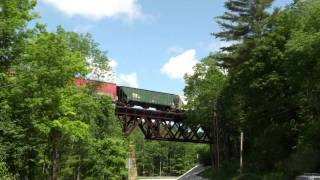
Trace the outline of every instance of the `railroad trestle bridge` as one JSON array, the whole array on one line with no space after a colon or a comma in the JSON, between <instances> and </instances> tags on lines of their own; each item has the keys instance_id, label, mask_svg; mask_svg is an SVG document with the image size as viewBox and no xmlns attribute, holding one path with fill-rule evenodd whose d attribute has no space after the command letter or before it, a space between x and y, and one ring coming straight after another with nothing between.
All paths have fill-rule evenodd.
<instances>
[{"instance_id":1,"label":"railroad trestle bridge","mask_svg":"<svg viewBox=\"0 0 320 180\"><path fill-rule=\"evenodd\" d=\"M139 128L145 136L145 139L154 140L174 141L179 142L207 143L208 145L211 141L211 137L208 129L200 125L191 125L186 123L186 117L184 113L171 112L163 111L159 111L144 109L140 109L131 107L123 106L116 106L116 114L123 123L123 131L125 136L129 136L135 129Z\"/></svg>"},{"instance_id":2,"label":"railroad trestle bridge","mask_svg":"<svg viewBox=\"0 0 320 180\"><path fill-rule=\"evenodd\" d=\"M123 123L123 131L125 136L129 136L135 129L139 128L145 136L145 139L154 140L161 140L183 142L206 143L211 143L211 132L205 127L198 124L191 124L187 123L186 116L181 110L184 103L182 99L179 95L136 88L124 86L119 86L113 83L103 82L85 79L75 79L75 84L78 86L95 85L97 93L111 96L116 108L115 107L116 114ZM147 108L153 108L157 110L151 110ZM133 108L136 106L140 107L142 108Z\"/></svg>"}]
</instances>

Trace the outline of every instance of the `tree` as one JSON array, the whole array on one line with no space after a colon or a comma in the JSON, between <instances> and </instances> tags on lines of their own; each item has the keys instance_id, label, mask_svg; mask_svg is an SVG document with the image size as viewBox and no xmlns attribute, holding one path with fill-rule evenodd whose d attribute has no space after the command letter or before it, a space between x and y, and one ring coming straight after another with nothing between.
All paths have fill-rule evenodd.
<instances>
[{"instance_id":1,"label":"tree","mask_svg":"<svg viewBox=\"0 0 320 180\"><path fill-rule=\"evenodd\" d=\"M245 47L248 52L245 62L241 63L231 70L228 75L228 80L221 93L219 103L222 108L218 110L222 120L228 120L245 132L245 172L255 173L262 177L269 178L292 179L295 175L308 171L315 171L319 164L319 158L313 158L319 151L317 144L318 136L314 133L318 131L318 115L319 111L317 102L318 80L318 44L319 22L317 18L319 14L319 1L310 0L291 4L281 11L277 10L265 19L266 24L262 28L262 36L252 36L249 40L255 46L247 46L247 42L243 41L239 46ZM306 164L304 159L310 160L309 165L303 167L298 164ZM240 57L238 50L229 53Z\"/></svg>"},{"instance_id":2,"label":"tree","mask_svg":"<svg viewBox=\"0 0 320 180\"><path fill-rule=\"evenodd\" d=\"M208 145L200 145L189 143L170 142L158 141L153 141L145 140L143 134L138 131L134 131L130 138L135 147L136 154L137 160L137 170L139 176L156 176L160 175L160 168L161 170L161 176L177 176L181 175L197 164L197 152L199 148Z\"/></svg>"},{"instance_id":3,"label":"tree","mask_svg":"<svg viewBox=\"0 0 320 180\"><path fill-rule=\"evenodd\" d=\"M217 105L217 115L219 119L221 129L227 136L219 136L225 140L223 152L230 152L225 154L225 159L230 160L237 158L237 145L239 130L244 131L245 137L244 157L245 161L244 172L249 175L241 178L257 177L268 179L292 179L299 173L316 171L319 166L319 158L315 158L319 152L318 120L319 112L319 76L319 21L319 0L296 1L282 10L278 9L269 14L265 9L271 6L272 1L251 1L231 0L226 2L227 13L218 18L218 22L222 27L224 31L213 34L217 37L229 42L235 41L237 43L223 49L215 57L220 67L228 69L222 89L218 91L218 95L207 93L207 89L216 87L219 83L212 81L203 90L201 82L206 82L209 78L203 76L193 79L187 79L187 92L190 101L189 105L190 109L200 113L193 118L198 117L202 118L207 109L202 107L209 104L210 99L216 99ZM206 98L198 98L202 91Z\"/></svg>"},{"instance_id":4,"label":"tree","mask_svg":"<svg viewBox=\"0 0 320 180\"><path fill-rule=\"evenodd\" d=\"M0 3L0 63L0 72L8 71L9 66L15 59L23 50L26 38L28 37L28 32L26 28L27 23L35 17L35 14L30 12L35 6L37 1L31 0L2 0Z\"/></svg>"},{"instance_id":5,"label":"tree","mask_svg":"<svg viewBox=\"0 0 320 180\"><path fill-rule=\"evenodd\" d=\"M269 15L266 11L267 8L269 8L274 0L229 0L225 2L225 8L228 10L221 16L217 17L217 22L221 27L223 31L211 34L220 39L231 43L230 46L221 48L223 52L218 58L218 63L221 66L230 70L234 68L247 60L250 53L251 52L247 50L254 47L252 40L254 38L261 37L265 31L266 19Z\"/></svg>"},{"instance_id":6,"label":"tree","mask_svg":"<svg viewBox=\"0 0 320 180\"><path fill-rule=\"evenodd\" d=\"M197 64L194 69L195 71L193 75L185 77L186 81L186 86L184 90L188 102L187 106L188 112L187 111L188 117L193 123L199 123L203 125L211 132L212 141L211 148L211 153L214 155L212 159L212 163L214 167L218 167L220 162L219 157L220 159L220 151L219 142L221 132L225 137L223 125L220 125L220 123L225 123L217 119L217 103L222 89L223 89L226 77L222 72L222 70L217 67L216 62L216 57L213 55L203 59L201 63Z\"/></svg>"},{"instance_id":7,"label":"tree","mask_svg":"<svg viewBox=\"0 0 320 180\"><path fill-rule=\"evenodd\" d=\"M126 175L125 166L126 150L120 127L114 114L114 107L110 97L97 95L94 90L95 86L79 88L75 87L74 82L75 77L86 77L88 73L97 68L105 72L109 70L107 54L100 50L90 35L80 35L76 33L68 32L58 27L56 32L47 32L45 26L38 24L32 30L26 27L27 22L34 17L30 11L35 5L35 1L1 1L0 5L1 21L1 56L0 89L0 139L1 175L21 179L59 179L63 178L70 179L96 178L107 179L119 179ZM93 66L89 67L88 58L93 62Z\"/></svg>"},{"instance_id":8,"label":"tree","mask_svg":"<svg viewBox=\"0 0 320 180\"><path fill-rule=\"evenodd\" d=\"M216 60L215 56L209 56L204 58L201 62L194 67L194 75L188 75L185 77L186 83L186 87L184 88L184 92L187 98L188 103L186 106L187 109L189 109L191 114L189 115L190 119L199 123L207 125L211 123L212 116L211 114L214 104L217 100L220 94L221 89L223 88L226 77L222 72L216 65ZM192 115L192 112L196 112L195 116Z\"/></svg>"}]
</instances>

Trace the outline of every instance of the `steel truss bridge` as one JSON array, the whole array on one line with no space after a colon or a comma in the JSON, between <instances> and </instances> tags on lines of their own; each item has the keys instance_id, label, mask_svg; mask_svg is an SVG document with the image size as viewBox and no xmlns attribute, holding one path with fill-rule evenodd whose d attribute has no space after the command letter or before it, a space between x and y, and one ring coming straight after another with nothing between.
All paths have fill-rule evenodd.
<instances>
[{"instance_id":1,"label":"steel truss bridge","mask_svg":"<svg viewBox=\"0 0 320 180\"><path fill-rule=\"evenodd\" d=\"M123 131L125 136L129 136L135 129L139 128L145 136L145 139L154 140L174 141L179 142L207 143L207 144L211 143L211 138L209 130L205 128L200 125L191 125L184 123L186 118L184 113L180 113L161 111L156 111L144 109L139 109L130 107L122 106L116 106L116 114L123 123Z\"/></svg>"}]
</instances>

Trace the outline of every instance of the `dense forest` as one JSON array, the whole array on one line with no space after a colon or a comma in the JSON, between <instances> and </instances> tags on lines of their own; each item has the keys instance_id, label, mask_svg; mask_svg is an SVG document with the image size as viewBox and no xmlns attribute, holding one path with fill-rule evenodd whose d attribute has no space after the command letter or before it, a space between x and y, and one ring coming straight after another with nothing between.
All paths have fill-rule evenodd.
<instances>
[{"instance_id":1,"label":"dense forest","mask_svg":"<svg viewBox=\"0 0 320 180\"><path fill-rule=\"evenodd\" d=\"M59 26L55 32L48 32L44 25L35 23L34 27L30 27L30 22L35 19L38 15L32 11L37 2L26 0L0 0L0 34L0 144L0 179L120 179L126 176L127 171L125 167L127 155L127 149L121 132L121 128L114 114L114 106L110 97L97 95L93 87L81 88L74 87L74 77L83 77L91 71L87 64L87 58L92 58L94 62L91 68L98 68L108 70L108 59L105 52L99 50L97 45L89 35L81 35L66 31Z\"/></svg>"},{"instance_id":2,"label":"dense forest","mask_svg":"<svg viewBox=\"0 0 320 180\"><path fill-rule=\"evenodd\" d=\"M137 170L139 176L180 176L199 163L199 161L206 162L206 160L209 160L208 165L210 162L210 155L206 152L208 152L208 145L204 144L200 144L177 142L155 141L145 140L144 135L137 129L129 138L133 145L134 144L137 161ZM208 155L205 157L203 155ZM204 160L199 158L204 158Z\"/></svg>"},{"instance_id":3,"label":"dense forest","mask_svg":"<svg viewBox=\"0 0 320 180\"><path fill-rule=\"evenodd\" d=\"M320 136L319 106L320 74L320 0L297 0L282 9L277 8L271 9L273 0L229 0L225 2L226 13L216 19L221 28L221 32L211 33L214 37L227 42L228 46L222 48L219 52L211 54L195 67L195 73L186 77L185 93L188 100L188 107L191 121L195 121L206 124L217 132L214 137L213 144L217 146L211 148L213 158L214 174L215 179L292 179L297 175L308 172L320 172L320 148L319 144ZM243 173L239 176L239 141L241 132L244 132Z\"/></svg>"}]
</instances>

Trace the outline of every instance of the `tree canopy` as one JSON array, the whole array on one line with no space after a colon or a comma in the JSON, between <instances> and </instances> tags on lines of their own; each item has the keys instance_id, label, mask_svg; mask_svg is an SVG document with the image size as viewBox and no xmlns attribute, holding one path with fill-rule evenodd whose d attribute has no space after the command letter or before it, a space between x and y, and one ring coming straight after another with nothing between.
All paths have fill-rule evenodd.
<instances>
[{"instance_id":1,"label":"tree canopy","mask_svg":"<svg viewBox=\"0 0 320 180\"><path fill-rule=\"evenodd\" d=\"M31 11L35 6L35 1L23 0L5 0L0 2L1 13L0 29L1 33L0 46L0 135L0 161L0 175L9 179L120 179L126 176L125 166L127 155L127 151L120 127L114 113L114 108L111 97L98 95L89 87L76 87L74 81L76 77L84 77L96 67L108 71L108 58L105 52L99 50L98 44L93 41L90 35L80 35L76 33L65 31L61 26L54 32L47 32L45 25L37 24L33 27L27 27L28 22L37 16ZM94 65L93 69L88 63L89 57Z\"/></svg>"},{"instance_id":2,"label":"tree canopy","mask_svg":"<svg viewBox=\"0 0 320 180\"><path fill-rule=\"evenodd\" d=\"M222 88L215 89L221 83L210 81L211 77L203 76L194 80L187 77L187 85L185 91L189 101L189 106L196 105L196 113L203 115L203 109L213 108L212 103L208 103L209 100L218 97L216 111L219 122L220 153L230 152L228 156L222 155L222 161L231 162L239 157L239 141L240 131L244 132L244 174L241 178L248 179L254 178L261 179L293 179L296 175L306 172L318 172L320 167L319 152L319 106L318 102L319 94L319 33L320 1L314 0L296 1L282 9L266 10L271 5L272 1L238 1L230 0L225 3L227 10L224 16L218 17L218 23L222 26L223 32L213 33L216 37L229 42L236 40L235 44L223 49L219 52L210 56L216 58L210 59L211 63L227 71ZM199 91L202 82L208 82L204 89ZM204 98L199 98L198 92L202 94ZM195 68L195 78L199 69ZM203 65L202 61L197 67Z\"/></svg>"}]
</instances>

